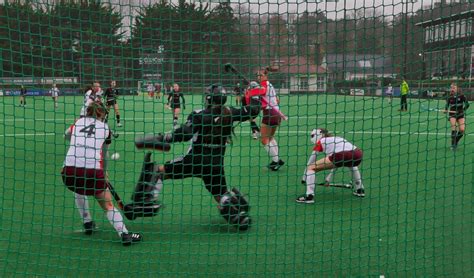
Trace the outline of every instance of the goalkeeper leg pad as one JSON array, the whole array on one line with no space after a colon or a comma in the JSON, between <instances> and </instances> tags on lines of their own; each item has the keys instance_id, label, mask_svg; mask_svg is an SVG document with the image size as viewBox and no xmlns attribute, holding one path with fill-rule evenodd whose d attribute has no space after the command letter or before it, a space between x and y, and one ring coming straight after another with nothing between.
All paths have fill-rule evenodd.
<instances>
[{"instance_id":1,"label":"goalkeeper leg pad","mask_svg":"<svg viewBox=\"0 0 474 278\"><path fill-rule=\"evenodd\" d=\"M230 193L226 193L221 197L219 210L224 219L226 219L228 223L238 228L239 230L244 231L249 229L251 224L251 219L247 211L243 210L244 206L242 207L238 198L234 195Z\"/></svg>"},{"instance_id":2,"label":"goalkeeper leg pad","mask_svg":"<svg viewBox=\"0 0 474 278\"><path fill-rule=\"evenodd\" d=\"M158 200L157 192L155 192L155 185L161 174L155 171L155 163L151 161L151 153L147 153L143 164L142 171L132 196L132 201L139 204L144 205L157 202Z\"/></svg>"},{"instance_id":3,"label":"goalkeeper leg pad","mask_svg":"<svg viewBox=\"0 0 474 278\"><path fill-rule=\"evenodd\" d=\"M124 210L123 210L125 217L129 220L133 220L138 217L152 217L156 215L161 207L161 204L158 203L145 205L134 203L132 204L128 204L124 206Z\"/></svg>"},{"instance_id":4,"label":"goalkeeper leg pad","mask_svg":"<svg viewBox=\"0 0 474 278\"><path fill-rule=\"evenodd\" d=\"M234 187L234 188L231 189L231 193L238 201L239 206L240 204L240 210L242 211L249 212L250 210L250 206L248 201L244 196L238 189Z\"/></svg>"}]
</instances>

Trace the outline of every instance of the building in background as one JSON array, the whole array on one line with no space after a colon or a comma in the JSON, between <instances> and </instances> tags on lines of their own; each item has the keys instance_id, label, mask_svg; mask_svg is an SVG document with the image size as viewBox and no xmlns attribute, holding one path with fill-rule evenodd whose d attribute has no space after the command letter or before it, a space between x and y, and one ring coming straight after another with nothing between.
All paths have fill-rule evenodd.
<instances>
[{"instance_id":1,"label":"building in background","mask_svg":"<svg viewBox=\"0 0 474 278\"><path fill-rule=\"evenodd\" d=\"M472 79L473 75L474 57L474 28L473 24L474 10L470 10L464 12L421 22L416 24L424 29L423 53L418 54L423 57L424 78L447 79L459 78L464 79Z\"/></svg>"},{"instance_id":2,"label":"building in background","mask_svg":"<svg viewBox=\"0 0 474 278\"><path fill-rule=\"evenodd\" d=\"M383 55L367 54L327 54L323 62L323 66L327 67L332 74L332 80L352 80L374 78L391 78L395 76L391 58Z\"/></svg>"}]
</instances>

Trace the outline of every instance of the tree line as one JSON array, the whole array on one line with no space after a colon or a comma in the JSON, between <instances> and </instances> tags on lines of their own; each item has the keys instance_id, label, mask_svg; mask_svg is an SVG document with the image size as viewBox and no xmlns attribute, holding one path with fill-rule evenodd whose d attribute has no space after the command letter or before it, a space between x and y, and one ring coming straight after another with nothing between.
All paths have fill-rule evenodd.
<instances>
[{"instance_id":1,"label":"tree line","mask_svg":"<svg viewBox=\"0 0 474 278\"><path fill-rule=\"evenodd\" d=\"M389 19L371 9L352 10L342 19L329 19L324 11L306 12L299 14L257 14L241 6L233 7L228 3L211 6L201 3L191 3L181 0L176 4L163 0L139 8L129 34L123 31L124 15L120 14L114 6L97 0L81 1L57 1L49 5L41 5L34 1L5 1L0 6L0 21L1 77L36 76L66 77L79 76L83 84L95 80L118 79L133 85L143 77L144 71L156 69L163 79L186 80L190 82L208 82L222 77L221 65L226 62L231 62L239 66L243 72L251 72L255 67L269 64L296 55L305 57L310 63L321 64L326 54L377 54L392 58L396 71L401 73L405 65L407 78L418 78L420 74L423 30L415 23L466 8L467 3L452 4L449 8L439 5L430 10L421 9L409 15L403 14L395 15ZM140 63L142 57L151 57L150 63Z\"/></svg>"}]
</instances>

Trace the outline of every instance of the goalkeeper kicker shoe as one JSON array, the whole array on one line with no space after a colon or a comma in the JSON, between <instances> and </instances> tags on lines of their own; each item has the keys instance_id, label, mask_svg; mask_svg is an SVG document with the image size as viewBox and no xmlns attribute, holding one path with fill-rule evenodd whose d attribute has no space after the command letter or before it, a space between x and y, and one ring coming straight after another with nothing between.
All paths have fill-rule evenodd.
<instances>
[{"instance_id":1,"label":"goalkeeper kicker shoe","mask_svg":"<svg viewBox=\"0 0 474 278\"><path fill-rule=\"evenodd\" d=\"M87 222L83 224L84 229L84 233L87 235L92 235L93 232L96 228L95 222L93 221L89 221L91 222Z\"/></svg>"},{"instance_id":2,"label":"goalkeeper kicker shoe","mask_svg":"<svg viewBox=\"0 0 474 278\"><path fill-rule=\"evenodd\" d=\"M121 240L123 245L125 246L129 246L133 243L137 243L142 241L143 239L142 235L138 233L123 233L121 236Z\"/></svg>"},{"instance_id":3,"label":"goalkeeper kicker shoe","mask_svg":"<svg viewBox=\"0 0 474 278\"><path fill-rule=\"evenodd\" d=\"M297 198L296 201L297 203L301 203L312 204L315 202L314 199L314 195L310 194L308 195L304 194L306 195L303 195Z\"/></svg>"},{"instance_id":4,"label":"goalkeeper kicker shoe","mask_svg":"<svg viewBox=\"0 0 474 278\"><path fill-rule=\"evenodd\" d=\"M353 190L353 195L357 197L361 197L361 198L365 197L365 190L362 188L360 188L358 189L354 191Z\"/></svg>"}]
</instances>

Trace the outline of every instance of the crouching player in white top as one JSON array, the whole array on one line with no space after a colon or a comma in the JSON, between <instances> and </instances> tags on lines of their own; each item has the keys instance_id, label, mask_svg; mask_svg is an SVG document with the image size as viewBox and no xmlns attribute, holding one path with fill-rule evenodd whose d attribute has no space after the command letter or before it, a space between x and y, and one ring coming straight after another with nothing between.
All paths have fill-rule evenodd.
<instances>
[{"instance_id":1,"label":"crouching player in white top","mask_svg":"<svg viewBox=\"0 0 474 278\"><path fill-rule=\"evenodd\" d=\"M87 196L94 196L104 211L107 218L121 238L123 245L128 245L142 240L142 236L138 233L129 233L124 223L121 213L113 205L111 193L108 188L108 183L104 169L104 155L106 151L105 145L111 144L111 133L107 124L102 121L106 115L106 110L102 103L94 101L87 107L85 116L76 121L65 133L65 138L70 140L70 144L61 174L65 186L74 193L76 204L83 222L85 234L90 235L94 231L95 227L89 208L88 200Z\"/></svg>"},{"instance_id":2,"label":"crouching player in white top","mask_svg":"<svg viewBox=\"0 0 474 278\"><path fill-rule=\"evenodd\" d=\"M314 145L313 151L309 159L303 178L306 182L306 194L301 196L296 199L296 202L301 203L314 203L314 196L316 173L324 170L333 169L341 167L347 167L351 168L353 177L353 183L354 189L353 194L358 197L365 197L365 192L358 167L362 161L363 154L361 150L345 139L341 137L336 137L331 134L325 129L314 129L311 133L311 140ZM326 156L316 161L316 154L323 152L327 155Z\"/></svg>"}]
</instances>

